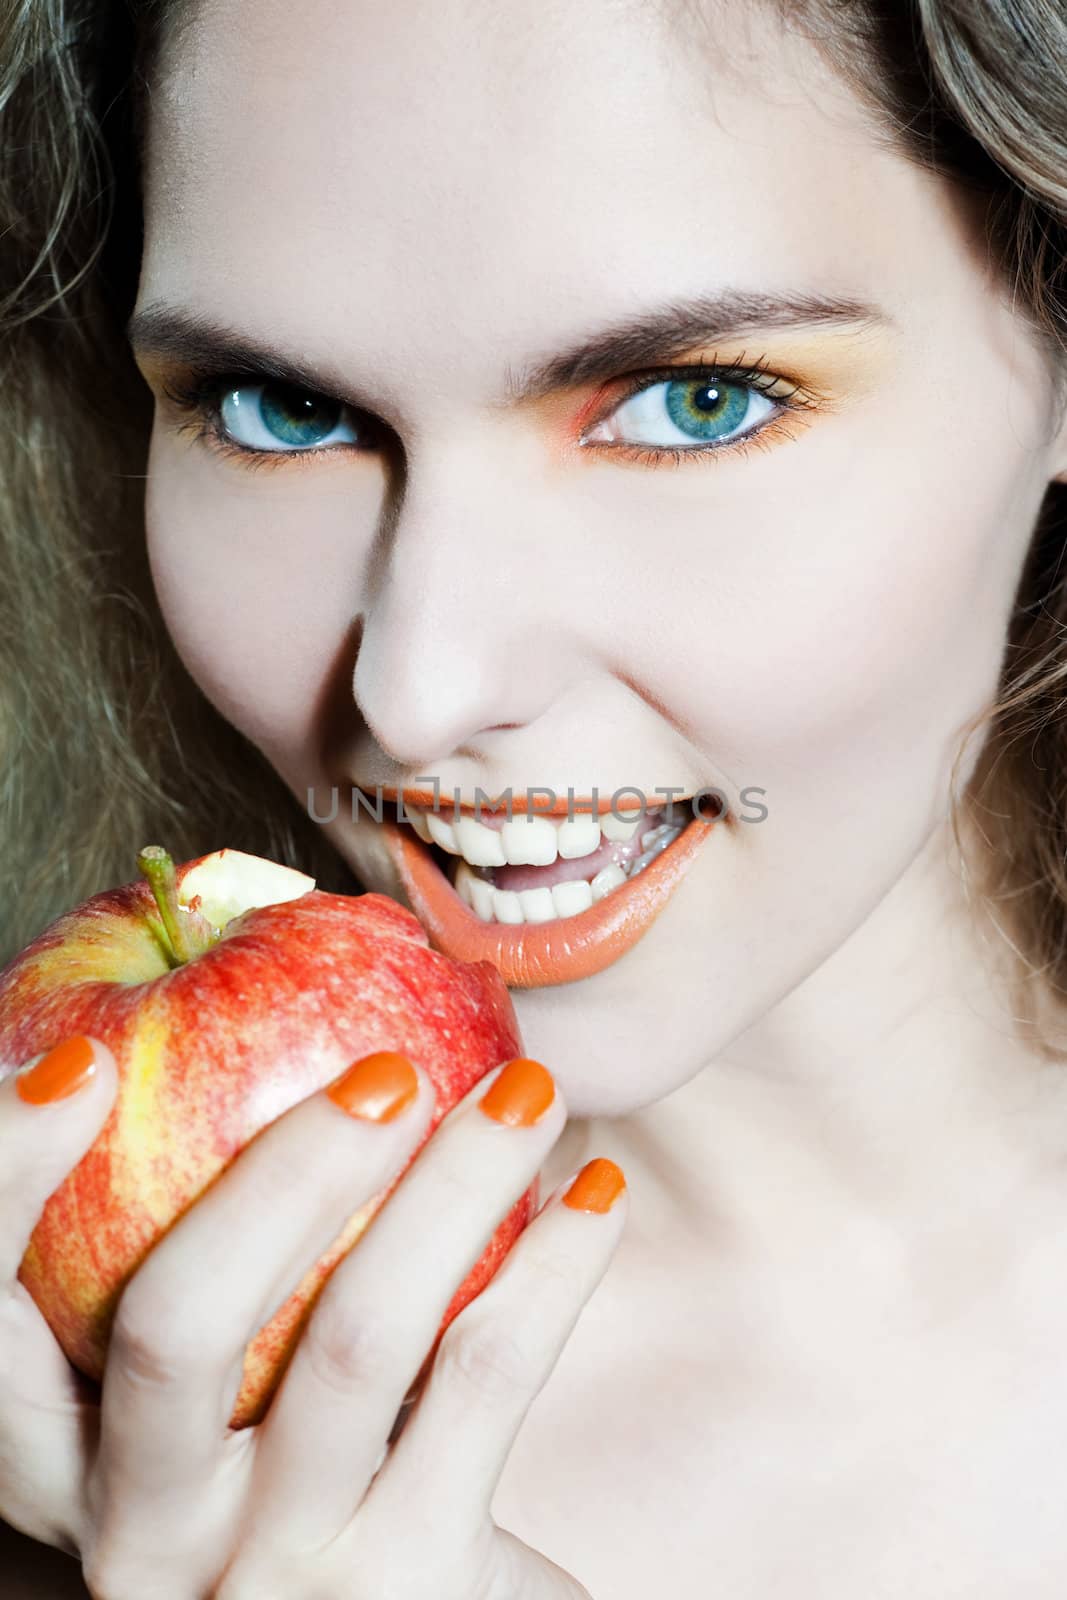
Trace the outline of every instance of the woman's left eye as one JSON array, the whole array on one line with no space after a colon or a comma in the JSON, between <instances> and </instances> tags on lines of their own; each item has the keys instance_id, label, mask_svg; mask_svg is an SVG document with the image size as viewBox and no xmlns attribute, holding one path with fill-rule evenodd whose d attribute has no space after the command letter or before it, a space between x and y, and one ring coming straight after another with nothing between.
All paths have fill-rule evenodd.
<instances>
[{"instance_id":1,"label":"woman's left eye","mask_svg":"<svg viewBox=\"0 0 1067 1600\"><path fill-rule=\"evenodd\" d=\"M360 442L360 436L347 415L348 409L343 403L318 394L277 383L248 383L230 388L220 395L218 403L218 429L225 439L247 450L289 453L322 448L329 445Z\"/></svg>"},{"instance_id":2,"label":"woman's left eye","mask_svg":"<svg viewBox=\"0 0 1067 1600\"><path fill-rule=\"evenodd\" d=\"M753 432L784 408L752 383L715 376L703 375L652 383L630 395L586 434L583 442L631 444L663 448L669 450L714 446Z\"/></svg>"}]
</instances>

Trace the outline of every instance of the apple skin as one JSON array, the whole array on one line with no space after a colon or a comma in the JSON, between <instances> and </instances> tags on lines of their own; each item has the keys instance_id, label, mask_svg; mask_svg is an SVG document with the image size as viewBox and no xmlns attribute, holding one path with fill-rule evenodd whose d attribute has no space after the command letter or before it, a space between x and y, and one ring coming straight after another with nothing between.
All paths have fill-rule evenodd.
<instances>
[{"instance_id":1,"label":"apple skin","mask_svg":"<svg viewBox=\"0 0 1067 1600\"><path fill-rule=\"evenodd\" d=\"M384 895L343 896L312 889L282 903L253 906L227 923L217 944L180 967L170 967L151 925L160 923L151 888L144 879L98 894L55 921L0 972L0 1075L75 1033L93 1034L111 1047L120 1071L118 1098L97 1141L46 1204L18 1273L74 1366L99 1383L120 1291L160 1237L258 1131L372 1050L401 1050L426 1071L437 1092L437 1105L426 1136L484 1074L524 1050L506 984L490 962L459 963L431 949L425 929L411 913ZM350 1218L343 1231L249 1345L230 1424L237 1429L261 1420L324 1281L401 1178L402 1172ZM536 1179L495 1230L489 1246L452 1298L436 1337L490 1279L539 1203ZM177 885L194 868L227 852L176 865Z\"/></svg>"}]
</instances>

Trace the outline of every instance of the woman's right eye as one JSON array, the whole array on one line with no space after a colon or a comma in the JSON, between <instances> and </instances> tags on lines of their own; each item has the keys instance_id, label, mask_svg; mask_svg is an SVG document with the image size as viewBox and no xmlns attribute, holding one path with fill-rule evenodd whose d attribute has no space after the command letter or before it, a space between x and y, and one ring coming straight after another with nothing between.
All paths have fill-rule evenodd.
<instances>
[{"instance_id":1,"label":"woman's right eye","mask_svg":"<svg viewBox=\"0 0 1067 1600\"><path fill-rule=\"evenodd\" d=\"M217 428L222 437L237 446L251 451L288 453L362 442L349 408L344 403L319 394L278 383L244 383L221 392L217 404Z\"/></svg>"}]
</instances>

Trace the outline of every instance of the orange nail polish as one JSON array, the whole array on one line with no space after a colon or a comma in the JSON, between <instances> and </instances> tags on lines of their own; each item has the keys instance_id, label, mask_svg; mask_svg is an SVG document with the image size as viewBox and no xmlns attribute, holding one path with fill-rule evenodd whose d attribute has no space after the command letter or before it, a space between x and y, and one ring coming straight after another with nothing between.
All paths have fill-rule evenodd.
<instances>
[{"instance_id":1,"label":"orange nail polish","mask_svg":"<svg viewBox=\"0 0 1067 1600\"><path fill-rule=\"evenodd\" d=\"M607 1213L626 1186L622 1169L612 1160L605 1158L593 1158L582 1167L563 1196L563 1203L572 1208L589 1212Z\"/></svg>"},{"instance_id":2,"label":"orange nail polish","mask_svg":"<svg viewBox=\"0 0 1067 1600\"><path fill-rule=\"evenodd\" d=\"M419 1084L414 1067L406 1055L391 1051L379 1051L360 1058L326 1089L327 1096L349 1115L377 1122L392 1121L417 1097Z\"/></svg>"},{"instance_id":3,"label":"orange nail polish","mask_svg":"<svg viewBox=\"0 0 1067 1600\"><path fill-rule=\"evenodd\" d=\"M61 1042L46 1054L31 1068L18 1076L16 1080L17 1093L28 1104L41 1105L69 1097L91 1081L96 1071L96 1063L90 1040L84 1036L78 1035Z\"/></svg>"},{"instance_id":4,"label":"orange nail polish","mask_svg":"<svg viewBox=\"0 0 1067 1600\"><path fill-rule=\"evenodd\" d=\"M495 1120L513 1126L527 1126L536 1123L551 1105L555 1094L555 1087L552 1075L541 1063L528 1058L515 1058L506 1064L480 1102L481 1111Z\"/></svg>"}]
</instances>

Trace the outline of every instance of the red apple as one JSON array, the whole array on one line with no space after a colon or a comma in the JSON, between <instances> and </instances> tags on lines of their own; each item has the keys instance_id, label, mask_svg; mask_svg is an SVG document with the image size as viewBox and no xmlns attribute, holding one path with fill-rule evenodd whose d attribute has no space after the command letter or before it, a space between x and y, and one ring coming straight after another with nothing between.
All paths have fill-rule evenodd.
<instances>
[{"instance_id":1,"label":"red apple","mask_svg":"<svg viewBox=\"0 0 1067 1600\"><path fill-rule=\"evenodd\" d=\"M73 1365L96 1381L102 1376L111 1322L122 1289L152 1246L260 1129L373 1049L398 1049L426 1071L438 1093L432 1127L488 1070L523 1051L509 991L490 962L460 963L432 950L419 920L388 897L373 893L350 897L315 890L314 879L270 861L226 848L176 867L153 845L137 857L142 879L95 896L58 919L0 972L0 1059L7 1071L73 1034L90 1033L114 1052L121 1078L116 1103L95 1144L47 1203L19 1272ZM260 1420L323 1283L400 1179L401 1174L351 1217L343 1231L249 1345L231 1425L239 1428ZM486 1285L538 1203L536 1180L499 1225L484 1255L454 1295L440 1330Z\"/></svg>"}]
</instances>

